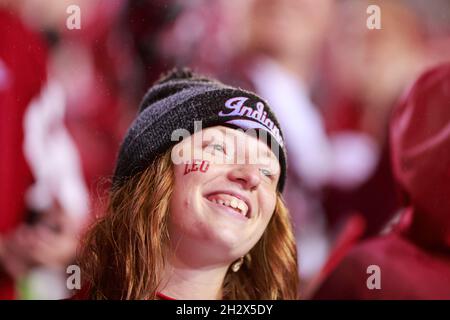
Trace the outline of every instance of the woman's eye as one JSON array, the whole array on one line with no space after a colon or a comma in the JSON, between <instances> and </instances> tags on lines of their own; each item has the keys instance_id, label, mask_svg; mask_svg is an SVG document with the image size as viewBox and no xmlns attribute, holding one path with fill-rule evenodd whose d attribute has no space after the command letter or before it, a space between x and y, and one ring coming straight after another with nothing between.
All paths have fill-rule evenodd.
<instances>
[{"instance_id":1,"label":"woman's eye","mask_svg":"<svg viewBox=\"0 0 450 320\"><path fill-rule=\"evenodd\" d=\"M212 147L214 147L214 150L218 151L222 151L222 152L224 151L224 147L222 145L216 144Z\"/></svg>"},{"instance_id":2,"label":"woman's eye","mask_svg":"<svg viewBox=\"0 0 450 320\"><path fill-rule=\"evenodd\" d=\"M261 167L260 172L265 176L270 178L274 175L273 174L270 170L262 168Z\"/></svg>"},{"instance_id":3,"label":"woman's eye","mask_svg":"<svg viewBox=\"0 0 450 320\"><path fill-rule=\"evenodd\" d=\"M210 146L214 151L225 152L225 149L223 145L219 144L211 144Z\"/></svg>"}]
</instances>

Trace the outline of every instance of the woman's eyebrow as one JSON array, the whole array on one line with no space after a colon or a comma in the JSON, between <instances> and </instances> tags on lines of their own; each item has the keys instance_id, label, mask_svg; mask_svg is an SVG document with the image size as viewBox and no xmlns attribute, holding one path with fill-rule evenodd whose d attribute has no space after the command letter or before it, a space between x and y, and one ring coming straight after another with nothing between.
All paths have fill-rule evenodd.
<instances>
[{"instance_id":1,"label":"woman's eyebrow","mask_svg":"<svg viewBox=\"0 0 450 320\"><path fill-rule=\"evenodd\" d=\"M278 161L273 157L264 157L268 160L267 167L268 167L276 174L281 172L281 168L278 164Z\"/></svg>"},{"instance_id":2,"label":"woman's eyebrow","mask_svg":"<svg viewBox=\"0 0 450 320\"><path fill-rule=\"evenodd\" d=\"M215 141L218 140L224 141L224 135L218 132L218 130L214 130L202 135L202 143Z\"/></svg>"},{"instance_id":3,"label":"woman's eyebrow","mask_svg":"<svg viewBox=\"0 0 450 320\"><path fill-rule=\"evenodd\" d=\"M224 137L231 135L232 135L234 139L234 137L238 137L241 135L236 132L239 132L245 135L245 133L240 131L238 131L234 129L226 127L221 127L216 129L221 132ZM242 129L237 129L240 130Z\"/></svg>"}]
</instances>

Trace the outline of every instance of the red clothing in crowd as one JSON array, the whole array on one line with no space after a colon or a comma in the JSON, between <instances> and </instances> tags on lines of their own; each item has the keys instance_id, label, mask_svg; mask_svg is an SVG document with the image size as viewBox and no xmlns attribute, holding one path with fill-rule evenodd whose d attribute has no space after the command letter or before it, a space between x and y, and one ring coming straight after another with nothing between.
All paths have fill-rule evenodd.
<instances>
[{"instance_id":1,"label":"red clothing in crowd","mask_svg":"<svg viewBox=\"0 0 450 320\"><path fill-rule=\"evenodd\" d=\"M27 189L34 181L24 156L23 149L24 134L23 129L23 118L30 101L39 95L40 91L46 80L46 71L47 53L46 46L43 40L24 26L19 19L6 11L0 10L0 33L1 37L0 46L0 150L0 237L15 229L25 219L26 209L24 199L24 195ZM0 262L0 299L14 299L14 282L2 270Z\"/></svg>"},{"instance_id":2,"label":"red clothing in crowd","mask_svg":"<svg viewBox=\"0 0 450 320\"><path fill-rule=\"evenodd\" d=\"M403 232L399 230L386 235L362 243L353 248L315 294L314 299L450 299L450 252L426 250L414 242ZM376 275L370 266L379 266L380 288L369 288L374 284L372 276ZM406 216L413 212L405 212Z\"/></svg>"}]
</instances>

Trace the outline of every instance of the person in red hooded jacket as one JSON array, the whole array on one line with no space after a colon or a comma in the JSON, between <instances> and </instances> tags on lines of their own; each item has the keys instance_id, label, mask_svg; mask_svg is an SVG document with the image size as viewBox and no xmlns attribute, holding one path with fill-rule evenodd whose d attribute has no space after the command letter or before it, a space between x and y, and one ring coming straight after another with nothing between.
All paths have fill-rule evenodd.
<instances>
[{"instance_id":1,"label":"person in red hooded jacket","mask_svg":"<svg viewBox=\"0 0 450 320\"><path fill-rule=\"evenodd\" d=\"M314 299L450 299L450 135L450 62L433 68L424 73L414 84L394 111L390 125L390 141L394 174L405 197L407 205L400 213L398 222L385 234L362 243L354 247L325 281L314 295Z\"/></svg>"}]
</instances>

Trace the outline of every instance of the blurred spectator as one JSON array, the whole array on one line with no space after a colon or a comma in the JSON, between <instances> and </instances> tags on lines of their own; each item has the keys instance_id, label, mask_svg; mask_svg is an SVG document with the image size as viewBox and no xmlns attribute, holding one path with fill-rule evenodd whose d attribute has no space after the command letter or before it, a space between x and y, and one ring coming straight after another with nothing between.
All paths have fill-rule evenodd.
<instances>
[{"instance_id":1,"label":"blurred spectator","mask_svg":"<svg viewBox=\"0 0 450 320\"><path fill-rule=\"evenodd\" d=\"M26 206L24 198L25 192L33 182L33 177L26 162L22 147L24 138L23 125L23 119L28 105L34 97L38 95L46 80L46 65L47 53L45 44L38 36L26 29L20 21L10 13L4 10L0 10L0 32L1 36L0 49L0 145L2 149L0 171L0 249L7 244L6 235L12 233L26 218ZM10 299L14 297L14 282L11 274L5 270L4 264L6 259L14 260L15 264L14 270L18 273L29 268L26 262L18 257L6 257L4 250L0 250L0 299Z\"/></svg>"},{"instance_id":2,"label":"blurred spectator","mask_svg":"<svg viewBox=\"0 0 450 320\"><path fill-rule=\"evenodd\" d=\"M88 195L81 172L77 151L64 123L65 107L64 94L60 87L50 79L47 71L49 58L47 47L42 39L23 25L16 16L14 10L7 6L1 13L1 31L2 37L0 58L2 62L3 85L0 95L2 130L0 142L3 149L8 150L2 154L0 198L2 208L0 238L1 294L3 298L23 297L25 291L17 292L19 284L29 289L32 298L52 298L63 297L66 290L64 282L60 281L58 287L48 288L43 292L37 292L33 284L45 273L48 280L64 277L65 269L74 257L78 241L77 237L85 220L88 209ZM51 294L58 290L57 295Z\"/></svg>"},{"instance_id":3,"label":"blurred spectator","mask_svg":"<svg viewBox=\"0 0 450 320\"><path fill-rule=\"evenodd\" d=\"M387 132L388 120L392 107L402 91L427 65L426 46L422 23L412 10L401 1L358 1L348 0L342 2L335 14L333 23L336 27L330 31L323 68L315 95L323 113L328 134L332 136L340 132L360 132L370 138L378 152L377 158L371 160L375 167L368 179L362 184L347 188L337 188L332 186L326 189L324 202L330 227L333 231L344 222L349 213L356 211L361 212L367 221L365 237L377 234L385 223L393 216L398 206L389 160L390 156L387 144ZM368 5L379 5L381 14L381 29L370 30L366 26L366 21L369 16L366 12Z\"/></svg>"},{"instance_id":4,"label":"blurred spectator","mask_svg":"<svg viewBox=\"0 0 450 320\"><path fill-rule=\"evenodd\" d=\"M139 90L136 94L140 99L147 89L159 78L161 74L171 69L175 64L175 54L178 53L178 57L186 57L190 40L195 32L190 32L201 20L194 21L194 25L185 26L178 28L182 19L180 18L188 8L194 6L199 1L157 0L150 1L144 0L139 0L135 1L128 1L120 26L123 29L128 30L135 61L135 71L139 77L139 81L138 86ZM140 104L138 100L134 105ZM211 4L216 1L210 1Z\"/></svg>"},{"instance_id":5,"label":"blurred spectator","mask_svg":"<svg viewBox=\"0 0 450 320\"><path fill-rule=\"evenodd\" d=\"M320 299L450 299L450 219L448 214L450 209L449 195L450 185L450 63L432 69L421 76L394 111L391 123L391 138L392 162L396 178L405 195L406 206L399 215L400 220L382 235L354 247L325 282L315 297ZM366 269L372 265L379 267L380 289L371 289L367 286L369 275Z\"/></svg>"}]
</instances>

